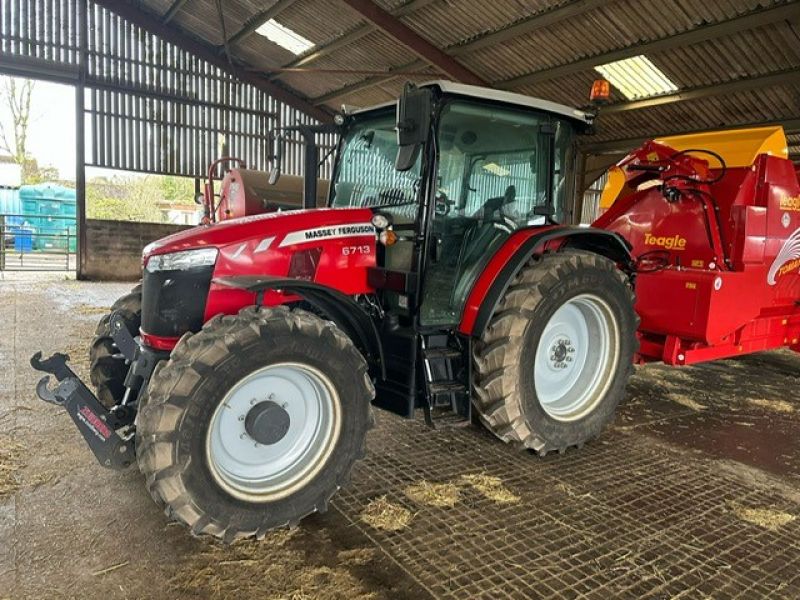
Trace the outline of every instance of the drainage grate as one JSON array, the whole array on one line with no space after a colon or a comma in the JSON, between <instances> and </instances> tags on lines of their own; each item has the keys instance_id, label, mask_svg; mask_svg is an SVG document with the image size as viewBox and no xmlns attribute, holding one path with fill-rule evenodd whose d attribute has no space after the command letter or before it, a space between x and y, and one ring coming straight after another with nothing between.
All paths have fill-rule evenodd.
<instances>
[{"instance_id":1,"label":"drainage grate","mask_svg":"<svg viewBox=\"0 0 800 600\"><path fill-rule=\"evenodd\" d=\"M337 496L336 507L379 545L437 598L696 598L800 597L800 518L773 531L738 518L736 508L766 508L791 514L800 514L799 507L771 489L750 483L695 456L666 448L645 436L612 431L583 450L541 460L495 441L489 434L474 429L429 431L420 422L407 422L381 412L367 459L357 467L351 484ZM460 500L451 508L423 506L408 498L402 490L422 480L439 483L463 481L463 475L478 473L497 477L519 501L501 504L460 482ZM374 529L361 521L360 514L372 499L382 496L414 513L407 528L393 532Z\"/></svg>"}]
</instances>

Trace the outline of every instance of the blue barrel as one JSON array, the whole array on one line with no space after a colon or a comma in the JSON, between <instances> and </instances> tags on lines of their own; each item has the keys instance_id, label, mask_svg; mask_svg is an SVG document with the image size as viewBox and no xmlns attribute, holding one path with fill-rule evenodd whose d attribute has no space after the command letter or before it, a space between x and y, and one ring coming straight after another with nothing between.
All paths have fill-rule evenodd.
<instances>
[{"instance_id":1,"label":"blue barrel","mask_svg":"<svg viewBox=\"0 0 800 600\"><path fill-rule=\"evenodd\" d=\"M30 253L33 249L33 230L28 227L15 227L10 229L11 234L14 236L14 250L18 253Z\"/></svg>"}]
</instances>

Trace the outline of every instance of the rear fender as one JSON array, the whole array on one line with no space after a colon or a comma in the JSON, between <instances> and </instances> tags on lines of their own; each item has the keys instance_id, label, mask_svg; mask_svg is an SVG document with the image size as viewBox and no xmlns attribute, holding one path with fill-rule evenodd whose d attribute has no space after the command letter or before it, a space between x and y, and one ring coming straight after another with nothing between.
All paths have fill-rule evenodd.
<instances>
[{"instance_id":1,"label":"rear fender","mask_svg":"<svg viewBox=\"0 0 800 600\"><path fill-rule=\"evenodd\" d=\"M568 248L578 249L603 255L617 263L627 274L633 274L634 267L628 243L617 233L594 228L566 226L556 226L545 228L527 229L515 232L495 254L471 290L458 328L461 333L477 337L481 336L490 321L512 281L530 258L547 250L559 251Z\"/></svg>"},{"instance_id":2,"label":"rear fender","mask_svg":"<svg viewBox=\"0 0 800 600\"><path fill-rule=\"evenodd\" d=\"M347 295L333 288L308 281L280 277L258 276L233 276L213 279L213 283L233 288L241 289L256 294L257 302L261 306L264 292L280 290L284 294L300 297L318 310L345 332L365 357L369 365L380 373L381 378L385 379L385 368L381 341L374 321L364 308Z\"/></svg>"}]
</instances>

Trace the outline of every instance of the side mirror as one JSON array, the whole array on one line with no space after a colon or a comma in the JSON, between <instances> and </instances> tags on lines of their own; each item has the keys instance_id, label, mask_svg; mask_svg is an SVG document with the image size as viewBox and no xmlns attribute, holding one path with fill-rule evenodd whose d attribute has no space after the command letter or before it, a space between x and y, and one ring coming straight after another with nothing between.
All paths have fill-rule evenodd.
<instances>
[{"instance_id":1,"label":"side mirror","mask_svg":"<svg viewBox=\"0 0 800 600\"><path fill-rule=\"evenodd\" d=\"M203 193L199 193L194 196L194 200L196 204L201 205L203 205L205 201L205 197Z\"/></svg>"},{"instance_id":2,"label":"side mirror","mask_svg":"<svg viewBox=\"0 0 800 600\"><path fill-rule=\"evenodd\" d=\"M428 88L420 88L409 82L405 86L397 108L397 121L396 125L398 149L396 158L395 167L398 171L407 171L413 167L423 146L427 142L430 130L431 118L432 91Z\"/></svg>"},{"instance_id":3,"label":"side mirror","mask_svg":"<svg viewBox=\"0 0 800 600\"><path fill-rule=\"evenodd\" d=\"M283 136L279 134L273 135L271 132L270 137L270 141L272 145L270 156L272 164L269 174L269 178L268 181L269 185L275 185L281 176L282 170L283 143L284 144Z\"/></svg>"}]
</instances>

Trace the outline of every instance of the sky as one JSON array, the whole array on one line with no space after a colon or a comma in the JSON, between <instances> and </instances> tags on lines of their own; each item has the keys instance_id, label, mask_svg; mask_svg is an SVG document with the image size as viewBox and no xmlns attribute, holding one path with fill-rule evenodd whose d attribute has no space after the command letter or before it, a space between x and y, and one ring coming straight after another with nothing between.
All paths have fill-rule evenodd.
<instances>
[{"instance_id":1,"label":"sky","mask_svg":"<svg viewBox=\"0 0 800 600\"><path fill-rule=\"evenodd\" d=\"M36 81L32 96L31 123L29 127L29 137L28 146L30 154L37 160L40 166L52 166L58 169L61 179L75 180L75 93L73 87L40 81ZM5 102L0 102L0 121L8 129L11 123L10 109ZM4 76L0 76L1 81L8 78Z\"/></svg>"},{"instance_id":2,"label":"sky","mask_svg":"<svg viewBox=\"0 0 800 600\"><path fill-rule=\"evenodd\" d=\"M31 123L29 127L28 151L37 160L40 166L52 166L59 170L60 179L75 181L75 92L73 87L38 80L35 85L32 98ZM116 173L127 176L140 175L132 172L123 172L87 167L86 172L88 178ZM0 121L8 129L11 123L11 111L5 102L0 102ZM4 84L7 77L0 74L0 84Z\"/></svg>"}]
</instances>

